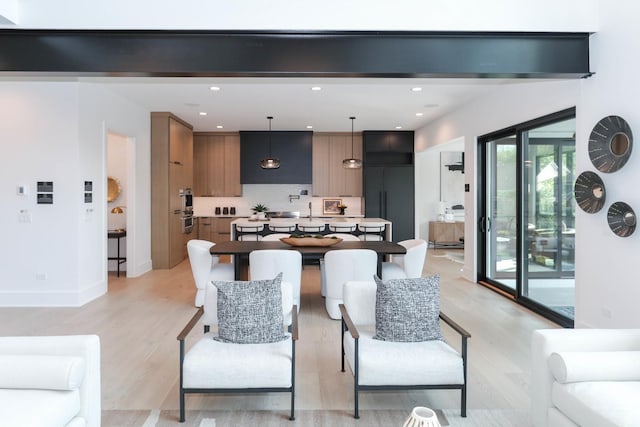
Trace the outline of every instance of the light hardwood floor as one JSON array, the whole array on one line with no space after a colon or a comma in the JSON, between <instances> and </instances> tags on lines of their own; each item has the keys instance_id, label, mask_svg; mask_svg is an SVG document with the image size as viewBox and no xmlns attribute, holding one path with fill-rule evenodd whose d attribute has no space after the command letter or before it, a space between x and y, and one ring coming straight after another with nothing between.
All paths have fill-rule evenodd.
<instances>
[{"instance_id":1,"label":"light hardwood floor","mask_svg":"<svg viewBox=\"0 0 640 427\"><path fill-rule=\"evenodd\" d=\"M195 311L193 304L195 289L187 260L170 270L156 270L137 278L109 276L109 293L80 308L0 308L0 335L98 334L101 340L103 409L178 409L178 343L176 337ZM462 279L460 273L461 265L443 256L448 250L429 250L424 270L425 275L437 273L441 274L441 309L468 330L472 336L469 342L468 409L501 409L527 413L529 404L530 332L540 328L557 328L554 324L485 288ZM304 267L300 318L300 340L297 346L297 380L296 409L326 409L352 411L352 393L353 379L350 373L340 373L340 322L329 319L324 308L324 301L319 294L319 273L316 267ZM455 410L459 407L459 391L416 391L412 392L362 393L361 408L396 409L410 409L417 405ZM187 396L187 409L268 409L287 410L290 400L286 393L248 396ZM459 348L460 339L443 325L443 332L450 343ZM197 327L190 336L187 345L194 342L202 333L202 327Z\"/></svg>"}]
</instances>

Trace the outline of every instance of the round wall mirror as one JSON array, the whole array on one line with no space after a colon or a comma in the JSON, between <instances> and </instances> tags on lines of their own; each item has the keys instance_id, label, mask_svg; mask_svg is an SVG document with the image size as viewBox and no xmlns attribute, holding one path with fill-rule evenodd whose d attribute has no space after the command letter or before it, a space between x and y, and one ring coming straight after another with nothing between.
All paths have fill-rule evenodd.
<instances>
[{"instance_id":1,"label":"round wall mirror","mask_svg":"<svg viewBox=\"0 0 640 427\"><path fill-rule=\"evenodd\" d=\"M117 199L121 192L121 188L120 184L117 179L116 179L112 177L108 177L107 182L108 180L107 201L108 202L113 202Z\"/></svg>"},{"instance_id":2,"label":"round wall mirror","mask_svg":"<svg viewBox=\"0 0 640 427\"><path fill-rule=\"evenodd\" d=\"M607 214L607 221L612 231L617 235L621 237L628 237L635 231L636 225L636 216L634 211L627 203L621 202L615 202L610 207Z\"/></svg>"},{"instance_id":3,"label":"round wall mirror","mask_svg":"<svg viewBox=\"0 0 640 427\"><path fill-rule=\"evenodd\" d=\"M594 127L590 135L588 145L588 152L592 163L600 172L609 173L615 172L624 166L628 160L632 152L633 140L631 129L627 122L619 116L607 116L599 121Z\"/></svg>"},{"instance_id":4,"label":"round wall mirror","mask_svg":"<svg viewBox=\"0 0 640 427\"><path fill-rule=\"evenodd\" d=\"M574 187L574 193L577 204L582 210L588 213L595 213L601 210L604 205L606 198L606 192L604 184L600 177L596 173L589 171L584 171L577 178Z\"/></svg>"}]
</instances>

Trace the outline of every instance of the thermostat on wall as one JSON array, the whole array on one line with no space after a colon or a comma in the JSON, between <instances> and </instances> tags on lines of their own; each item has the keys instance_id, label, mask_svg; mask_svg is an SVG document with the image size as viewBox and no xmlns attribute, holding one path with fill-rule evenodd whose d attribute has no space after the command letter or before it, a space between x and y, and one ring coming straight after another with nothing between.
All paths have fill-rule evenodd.
<instances>
[{"instance_id":1,"label":"thermostat on wall","mask_svg":"<svg viewBox=\"0 0 640 427\"><path fill-rule=\"evenodd\" d=\"M17 188L17 195L24 196L28 195L29 193L29 189L28 185L24 185L18 185Z\"/></svg>"}]
</instances>

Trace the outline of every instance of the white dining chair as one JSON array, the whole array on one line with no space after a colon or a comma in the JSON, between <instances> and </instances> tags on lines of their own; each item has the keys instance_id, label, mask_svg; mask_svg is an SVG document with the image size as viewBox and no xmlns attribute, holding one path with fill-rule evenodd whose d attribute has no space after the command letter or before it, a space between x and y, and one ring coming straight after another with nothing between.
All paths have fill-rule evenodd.
<instances>
[{"instance_id":1,"label":"white dining chair","mask_svg":"<svg viewBox=\"0 0 640 427\"><path fill-rule=\"evenodd\" d=\"M266 249L253 251L249 255L249 274L251 280L271 280L281 272L283 272L282 281L290 283L292 287L294 303L300 311L300 296L302 265L302 256L299 251L286 249Z\"/></svg>"},{"instance_id":2,"label":"white dining chair","mask_svg":"<svg viewBox=\"0 0 640 427\"><path fill-rule=\"evenodd\" d=\"M196 287L195 306L200 307L203 305L205 288L207 283L213 280L230 281L234 280L234 268L232 264L220 263L219 256L213 255L208 251L216 244L205 240L193 239L188 241L187 246L187 250L191 268Z\"/></svg>"},{"instance_id":3,"label":"white dining chair","mask_svg":"<svg viewBox=\"0 0 640 427\"><path fill-rule=\"evenodd\" d=\"M321 296L326 298L326 276L324 264L324 259L321 258L319 264L320 268L321 284ZM358 237L354 235L345 233L331 233L324 236L327 237L335 237L340 238L344 241L361 241Z\"/></svg>"},{"instance_id":4,"label":"white dining chair","mask_svg":"<svg viewBox=\"0 0 640 427\"><path fill-rule=\"evenodd\" d=\"M324 257L324 264L326 280L326 291L325 306L330 318L335 319L340 319L341 315L339 305L343 303L343 284L350 281L373 281L377 270L377 255L375 251L368 249L336 249L326 253Z\"/></svg>"},{"instance_id":5,"label":"white dining chair","mask_svg":"<svg viewBox=\"0 0 640 427\"><path fill-rule=\"evenodd\" d=\"M409 239L398 243L406 248L407 252L403 255L393 255L392 261L382 263L382 270L381 272L383 280L409 278L421 278L427 251L427 241L420 239Z\"/></svg>"}]
</instances>

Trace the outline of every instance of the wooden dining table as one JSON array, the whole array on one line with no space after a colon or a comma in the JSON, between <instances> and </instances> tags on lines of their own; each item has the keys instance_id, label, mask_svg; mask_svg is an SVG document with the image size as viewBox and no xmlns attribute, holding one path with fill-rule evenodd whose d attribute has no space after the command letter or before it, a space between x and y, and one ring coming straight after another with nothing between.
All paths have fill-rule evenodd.
<instances>
[{"instance_id":1,"label":"wooden dining table","mask_svg":"<svg viewBox=\"0 0 640 427\"><path fill-rule=\"evenodd\" d=\"M401 255L406 253L406 248L400 244L389 241L343 241L331 246L292 246L282 242L276 241L225 241L216 244L210 248L211 255L231 255L233 259L236 280L246 280L248 276L248 263L249 255L252 251L259 250L273 249L296 250L302 254L303 262L306 260L318 260L323 257L325 253L332 250L353 249L369 249L374 251L378 254L377 273L380 278L381 276L382 263L387 255Z\"/></svg>"}]
</instances>

